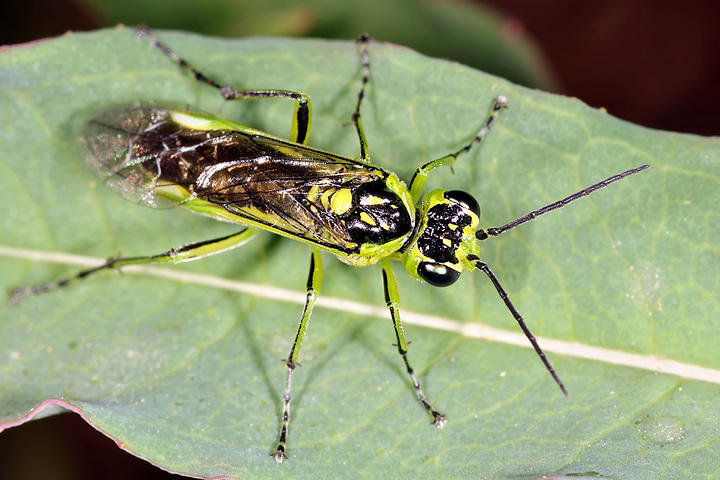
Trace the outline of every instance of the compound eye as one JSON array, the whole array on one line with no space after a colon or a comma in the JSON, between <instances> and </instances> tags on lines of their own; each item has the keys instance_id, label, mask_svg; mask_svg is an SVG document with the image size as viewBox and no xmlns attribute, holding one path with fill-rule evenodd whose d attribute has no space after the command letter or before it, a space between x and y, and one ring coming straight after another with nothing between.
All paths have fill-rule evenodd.
<instances>
[{"instance_id":1,"label":"compound eye","mask_svg":"<svg viewBox=\"0 0 720 480\"><path fill-rule=\"evenodd\" d=\"M446 287L456 282L460 276L460 272L450 268L440 263L424 261L418 265L417 273L423 280L432 285L438 287Z\"/></svg>"},{"instance_id":2,"label":"compound eye","mask_svg":"<svg viewBox=\"0 0 720 480\"><path fill-rule=\"evenodd\" d=\"M480 217L480 207L477 201L474 197L467 193L462 191L456 190L451 191L447 191L444 195L446 199L462 205L465 209L472 211L476 216Z\"/></svg>"}]
</instances>

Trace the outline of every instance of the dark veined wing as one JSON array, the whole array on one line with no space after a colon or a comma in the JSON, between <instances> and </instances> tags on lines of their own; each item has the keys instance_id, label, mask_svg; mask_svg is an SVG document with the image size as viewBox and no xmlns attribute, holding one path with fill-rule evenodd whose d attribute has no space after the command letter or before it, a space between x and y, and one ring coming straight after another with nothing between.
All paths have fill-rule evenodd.
<instances>
[{"instance_id":1,"label":"dark veined wing","mask_svg":"<svg viewBox=\"0 0 720 480\"><path fill-rule=\"evenodd\" d=\"M338 205L352 201L346 196L360 186L384 180L387 174L380 169L325 152L272 137L251 134L231 129L204 130L194 129L176 122L170 110L151 108L136 108L109 112L92 120L85 129L82 141L90 152L88 163L105 181L108 186L131 201L156 208L166 208L178 204L168 200L162 189L170 185L180 187L184 194L179 204L200 199L220 205L237 216L240 223L250 223L272 230L280 230L318 244L349 250L356 247L343 221L337 213ZM332 202L334 194L344 192L343 202Z\"/></svg>"}]
</instances>

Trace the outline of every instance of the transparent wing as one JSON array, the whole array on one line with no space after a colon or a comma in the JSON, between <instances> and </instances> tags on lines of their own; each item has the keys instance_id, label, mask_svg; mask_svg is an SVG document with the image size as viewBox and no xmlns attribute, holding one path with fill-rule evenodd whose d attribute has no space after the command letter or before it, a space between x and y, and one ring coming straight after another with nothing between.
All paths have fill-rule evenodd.
<instances>
[{"instance_id":1,"label":"transparent wing","mask_svg":"<svg viewBox=\"0 0 720 480\"><path fill-rule=\"evenodd\" d=\"M105 183L111 189L132 202L155 208L170 208L178 205L158 195L156 190L158 179L153 173L160 170L159 165L172 163L172 152L162 147L162 126L168 123L169 117L167 110L146 108L117 110L106 113L90 121L83 131L81 142L87 150L86 163ZM157 163L156 168L148 168L149 163ZM151 145L159 141L160 145Z\"/></svg>"}]
</instances>

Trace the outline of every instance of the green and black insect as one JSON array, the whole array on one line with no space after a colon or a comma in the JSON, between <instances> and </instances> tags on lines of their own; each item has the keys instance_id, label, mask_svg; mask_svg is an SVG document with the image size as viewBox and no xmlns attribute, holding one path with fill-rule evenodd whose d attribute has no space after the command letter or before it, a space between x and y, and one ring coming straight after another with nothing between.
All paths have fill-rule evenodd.
<instances>
[{"instance_id":1,"label":"green and black insect","mask_svg":"<svg viewBox=\"0 0 720 480\"><path fill-rule=\"evenodd\" d=\"M360 142L360 158L353 159L306 146L311 126L311 100L303 93L281 90L240 90L221 84L204 75L155 38L146 27L136 31L200 81L218 90L225 100L274 97L291 98L295 104L292 132L289 141L212 115L159 108L134 108L110 111L89 121L81 137L88 152L88 162L108 186L128 199L147 206L179 205L220 220L243 225L242 231L225 237L186 245L153 256L112 258L98 267L81 272L74 277L38 287L16 289L12 298L43 292L103 270L148 263L179 263L234 248L250 240L258 228L310 244L312 251L306 289L306 300L294 342L286 361L287 375L278 445L272 455L278 463L284 461L289 430L292 376L311 313L321 287L321 250L332 253L342 261L354 266L381 264L385 299L395 331L396 343L419 400L439 428L446 424L446 418L427 400L408 360L408 343L403 332L399 310L399 293L390 261L400 261L410 276L441 288L455 283L463 270L479 270L486 274L563 393L568 393L501 284L485 262L481 260L479 241L495 236L578 199L623 178L648 169L646 165L618 174L497 228L479 228L480 209L477 201L466 192L434 190L422 196L429 173L439 167L451 167L458 157L483 140L508 100L500 95L478 134L464 148L418 167L408 186L393 173L370 163L360 110L369 79L369 36L360 36L358 42L362 60L362 79L352 120Z\"/></svg>"}]
</instances>

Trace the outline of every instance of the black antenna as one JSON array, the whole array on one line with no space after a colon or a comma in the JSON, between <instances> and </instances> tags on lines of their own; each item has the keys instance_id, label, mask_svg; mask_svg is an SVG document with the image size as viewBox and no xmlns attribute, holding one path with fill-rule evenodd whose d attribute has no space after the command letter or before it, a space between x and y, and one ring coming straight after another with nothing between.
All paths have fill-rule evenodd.
<instances>
[{"instance_id":1,"label":"black antenna","mask_svg":"<svg viewBox=\"0 0 720 480\"><path fill-rule=\"evenodd\" d=\"M490 279L502 299L511 313L518 323L548 371L565 396L569 397L567 390L547 358L544 352L539 345L536 339L527 326L522 316L515 307L509 298L508 294L504 289L495 275L486 263L478 260L475 265L478 269L483 271Z\"/></svg>"},{"instance_id":2,"label":"black antenna","mask_svg":"<svg viewBox=\"0 0 720 480\"><path fill-rule=\"evenodd\" d=\"M478 240L484 240L492 236L496 236L504 232L534 219L551 211L561 208L578 199L587 196L591 193L626 177L650 168L650 165L644 165L606 179L556 202L529 213L501 227L495 227L477 231L475 235Z\"/></svg>"},{"instance_id":3,"label":"black antenna","mask_svg":"<svg viewBox=\"0 0 720 480\"><path fill-rule=\"evenodd\" d=\"M556 202L529 213L501 227L490 228L476 231L476 238L483 241L491 236L496 236L551 211L561 208L572 202L608 185L619 180L647 169L650 165L644 165L611 177ZM550 374L565 396L569 396L568 392L533 335L527 326L522 316L515 307L494 273L490 270L489 266L474 255L470 255L467 259L475 262L475 266L489 277L500 296L526 336Z\"/></svg>"}]
</instances>

